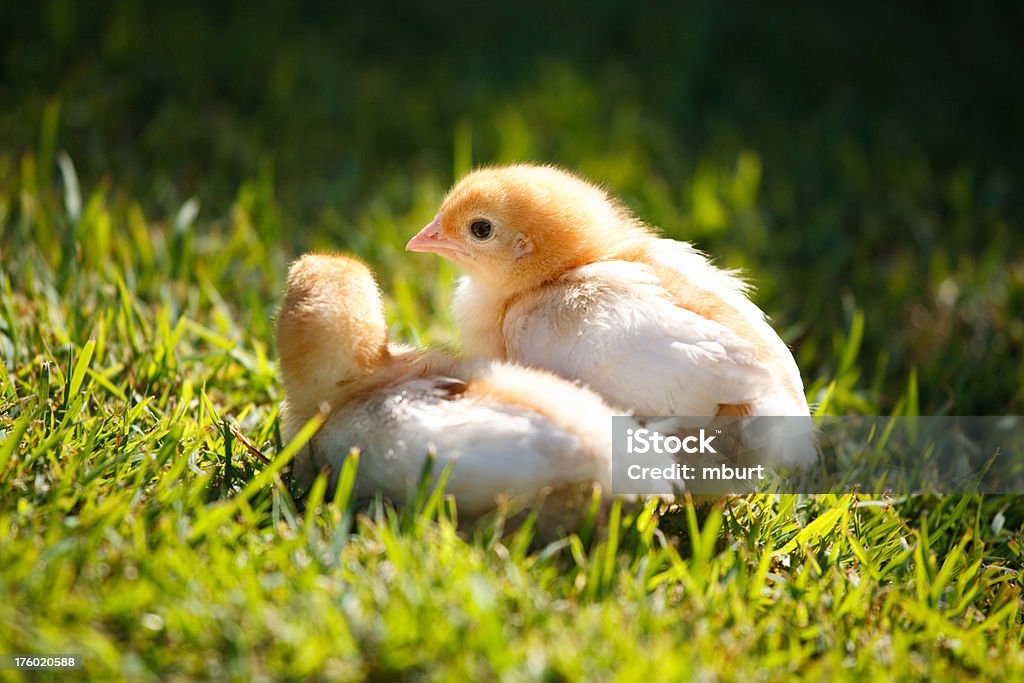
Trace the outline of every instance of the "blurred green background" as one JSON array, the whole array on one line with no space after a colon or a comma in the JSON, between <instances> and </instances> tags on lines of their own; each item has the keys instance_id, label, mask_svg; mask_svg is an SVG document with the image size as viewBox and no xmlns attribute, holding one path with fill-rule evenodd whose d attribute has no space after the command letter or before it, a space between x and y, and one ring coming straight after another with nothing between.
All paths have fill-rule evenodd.
<instances>
[{"instance_id":1,"label":"blurred green background","mask_svg":"<svg viewBox=\"0 0 1024 683\"><path fill-rule=\"evenodd\" d=\"M67 150L87 199L98 196L113 216L107 233L124 263L155 261L153 278L127 278L143 300L161 297L160 281L192 282L182 268L158 265L165 250L143 246L138 237L171 243L184 227L208 256L235 239L258 242L245 261L244 250L228 250L218 273L220 292L257 340L270 344L271 316L287 260L310 248L350 249L371 260L400 302L394 329L408 338L445 341L454 335L446 308L453 270L427 257L402 254L403 242L428 219L445 188L471 165L521 160L552 162L593 177L674 238L694 241L725 265L745 267L758 288L757 299L796 350L812 399L820 400L833 379L836 411L888 412L900 396L914 396L922 413L998 414L1024 411L1024 139L1024 7L1019 3L770 3L566 1L528 7L521 3L136 2L2 1L0 7L0 251L14 288L24 275L20 255L38 250L52 264L89 265L89 241L33 197L65 191L56 152ZM195 220L183 220L180 208L193 196L201 207ZM132 229L133 215L150 227Z\"/></svg>"}]
</instances>

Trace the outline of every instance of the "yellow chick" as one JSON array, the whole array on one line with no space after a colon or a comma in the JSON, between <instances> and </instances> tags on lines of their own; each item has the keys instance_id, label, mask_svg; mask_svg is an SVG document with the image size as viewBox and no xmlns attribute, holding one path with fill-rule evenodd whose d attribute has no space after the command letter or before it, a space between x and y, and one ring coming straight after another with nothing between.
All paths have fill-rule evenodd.
<instances>
[{"instance_id":1,"label":"yellow chick","mask_svg":"<svg viewBox=\"0 0 1024 683\"><path fill-rule=\"evenodd\" d=\"M546 372L485 359L459 360L443 352L389 344L379 289L371 271L360 261L346 256L306 255L291 265L285 301L277 322L277 341L286 398L282 406L282 436L288 440L319 411L330 415L292 467L298 484L307 486L322 468L330 467L335 476L352 448L362 452L355 485L355 496L365 498L379 492L401 504L416 489L427 454L436 454L434 477L450 462L453 466L447 486L463 515L474 517L493 509L503 500L533 501L547 492L544 511L557 510L548 520L561 520L590 500L593 483L611 492L611 417L617 413L596 394Z\"/></svg>"},{"instance_id":2,"label":"yellow chick","mask_svg":"<svg viewBox=\"0 0 1024 683\"><path fill-rule=\"evenodd\" d=\"M690 244L662 238L599 187L565 171L550 166L516 165L476 170L462 179L446 196L435 219L410 240L406 250L437 253L461 267L466 273L457 290L454 306L466 354L517 361L586 383L611 403L631 409L636 415L717 416L809 416L801 378L792 353L747 296L748 288L733 272L718 268ZM814 453L810 440L778 460L787 464L807 463ZM797 431L814 431L809 419Z\"/></svg>"}]
</instances>

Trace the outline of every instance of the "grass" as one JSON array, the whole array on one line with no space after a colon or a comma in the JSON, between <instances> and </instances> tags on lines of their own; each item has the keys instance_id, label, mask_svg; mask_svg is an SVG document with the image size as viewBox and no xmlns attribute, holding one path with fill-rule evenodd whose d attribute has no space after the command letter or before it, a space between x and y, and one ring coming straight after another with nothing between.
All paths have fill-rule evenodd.
<instances>
[{"instance_id":1,"label":"grass","mask_svg":"<svg viewBox=\"0 0 1024 683\"><path fill-rule=\"evenodd\" d=\"M215 12L187 6L146 42L149 6L123 2L75 21L73 2L7 7L18 19L1 27L6 89L0 89L0 546L0 653L83 653L85 670L52 680L324 679L561 680L1019 679L1024 673L1024 499L1020 496L756 496L702 509L617 508L609 522L543 546L525 529L503 535L501 518L458 532L456 506L436 494L410 509L350 509L343 494L326 504L322 481L301 511L287 491L287 460L298 444L279 443L272 326L288 262L306 249L347 249L369 260L383 281L392 336L413 343L457 344L449 308L455 271L441 260L403 253L407 237L429 220L450 180L474 164L524 159L559 162L596 177L671 236L696 241L726 265L746 268L758 287L757 299L796 351L810 398L831 414L1004 414L1024 411L1024 266L1020 160L1007 141L1018 124L1019 92L995 89L1014 44L981 15L962 20L985 39L962 65L953 30L939 21L934 36L893 9L882 14L902 31L882 32L836 8L809 9L767 36L754 31L768 17L728 18L711 3L678 10L691 39L680 44L640 21L624 23L613 2L593 10L619 40L555 40L520 49L536 21L509 24L506 42L432 40L448 13L375 24L367 13L322 18L349 27L340 46L307 15L267 2L246 20L220 26ZM735 60L715 51L722 35L756 37ZM392 62L376 61L360 46L384 41L396 46ZM631 46L662 59L646 73L626 55ZM819 50L811 60L790 44ZM861 57L865 37L879 49ZM2 681L34 678L0 671ZM467 72L466 52L482 60Z\"/></svg>"},{"instance_id":2,"label":"grass","mask_svg":"<svg viewBox=\"0 0 1024 683\"><path fill-rule=\"evenodd\" d=\"M0 387L0 652L83 652L86 678L707 678L960 677L966 675L1009 679L1023 671L1021 497L754 497L700 512L691 508L659 515L650 508L623 510L606 527L537 549L527 530L500 538L500 522L457 534L450 505L396 512L384 506L357 513L340 504L322 502L322 485L300 515L277 470L290 457L275 436L276 405L280 397L268 341L288 255L272 240L259 239L260 206L272 200L246 187L224 216L199 227L188 205L165 219L147 217L137 203L100 187L80 199L33 185L37 169L32 156L23 157L20 191L5 194L5 262L0 300L5 363ZM395 335L424 340L444 339L451 274L403 275L393 267L388 303ZM813 386L829 385L831 407L849 410L873 399L858 368L863 315L837 337L837 374L809 377ZM402 225L418 225L410 216L390 216L365 251L387 274L388 266L430 271L444 266L401 256ZM913 378L895 404L908 413L919 402ZM437 183L423 182L423 214L438 194ZM73 188L73 165L64 162L64 187Z\"/></svg>"}]
</instances>

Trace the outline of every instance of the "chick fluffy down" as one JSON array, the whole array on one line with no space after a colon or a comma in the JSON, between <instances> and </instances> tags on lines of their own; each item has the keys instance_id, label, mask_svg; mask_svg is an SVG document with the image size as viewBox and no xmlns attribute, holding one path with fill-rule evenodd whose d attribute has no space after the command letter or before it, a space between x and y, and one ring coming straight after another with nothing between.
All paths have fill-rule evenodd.
<instances>
[{"instance_id":1,"label":"chick fluffy down","mask_svg":"<svg viewBox=\"0 0 1024 683\"><path fill-rule=\"evenodd\" d=\"M333 485L351 449L361 453L354 491L357 498L369 498L378 493L401 504L414 496L428 454L434 456L433 475L435 482L449 462L452 466L445 491L455 497L460 513L474 518L491 510L504 501L531 502L546 492L598 485L605 494L611 493L612 416L617 413L594 393L544 373L493 361L467 361L456 365L454 375L467 378L464 385L453 392L453 378L407 376L386 384L335 410L295 462L296 477L308 481L322 468L329 467ZM576 501L547 501L545 505L562 504L576 506Z\"/></svg>"}]
</instances>

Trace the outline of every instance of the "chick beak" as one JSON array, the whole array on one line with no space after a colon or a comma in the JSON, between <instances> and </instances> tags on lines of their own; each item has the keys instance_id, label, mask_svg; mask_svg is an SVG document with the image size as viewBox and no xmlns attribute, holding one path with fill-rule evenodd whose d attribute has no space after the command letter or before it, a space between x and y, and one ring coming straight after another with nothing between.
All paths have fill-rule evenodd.
<instances>
[{"instance_id":1,"label":"chick beak","mask_svg":"<svg viewBox=\"0 0 1024 683\"><path fill-rule=\"evenodd\" d=\"M432 252L447 257L469 256L469 252L460 244L441 235L442 229L439 213L431 223L426 226L407 243L406 250L413 252Z\"/></svg>"}]
</instances>

